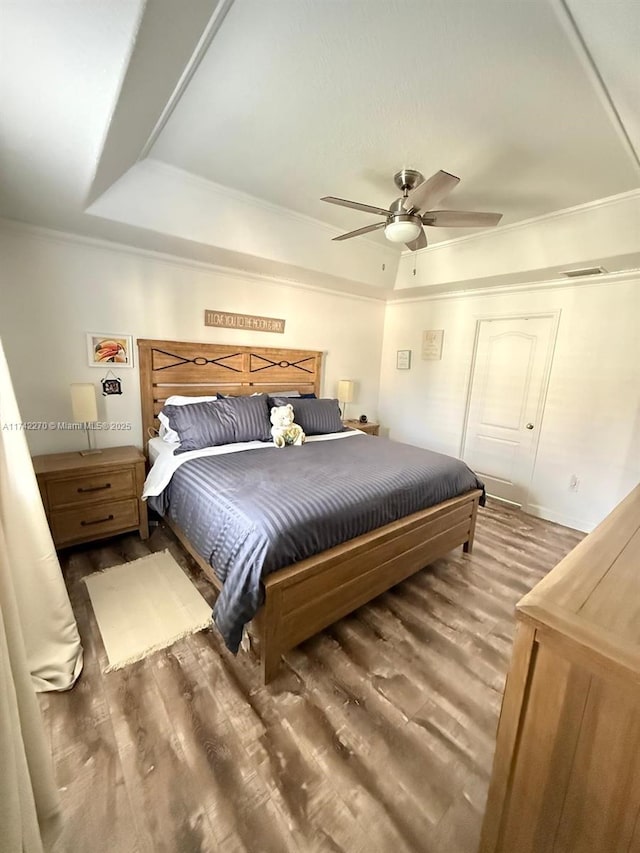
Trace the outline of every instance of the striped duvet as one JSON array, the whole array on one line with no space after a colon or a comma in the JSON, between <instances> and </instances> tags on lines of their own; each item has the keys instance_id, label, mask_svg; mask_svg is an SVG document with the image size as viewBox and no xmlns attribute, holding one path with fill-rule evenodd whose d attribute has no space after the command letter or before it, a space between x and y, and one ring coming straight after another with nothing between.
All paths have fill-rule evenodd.
<instances>
[{"instance_id":1,"label":"striped duvet","mask_svg":"<svg viewBox=\"0 0 640 853\"><path fill-rule=\"evenodd\" d=\"M268 574L412 513L484 485L461 460L381 438L359 435L348 440L311 443L279 450L259 450L188 460L174 473L171 482L159 496L149 498L150 506L177 524L200 555L211 564L223 586L213 612L214 621L232 653L238 650L244 625L253 618L261 604L263 594L261 579Z\"/></svg>"}]
</instances>

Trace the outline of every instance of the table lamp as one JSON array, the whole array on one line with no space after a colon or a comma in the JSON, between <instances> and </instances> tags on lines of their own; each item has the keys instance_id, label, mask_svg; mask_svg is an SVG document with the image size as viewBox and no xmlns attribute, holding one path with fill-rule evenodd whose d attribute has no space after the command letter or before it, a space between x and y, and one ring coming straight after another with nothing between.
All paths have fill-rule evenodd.
<instances>
[{"instance_id":1,"label":"table lamp","mask_svg":"<svg viewBox=\"0 0 640 853\"><path fill-rule=\"evenodd\" d=\"M95 387L92 383L72 383L70 387L71 391L72 409L74 422L83 424L87 434L88 445L88 449L84 451L80 451L81 456L100 453L102 451L92 446L90 423L94 423L98 420L97 405Z\"/></svg>"},{"instance_id":2,"label":"table lamp","mask_svg":"<svg viewBox=\"0 0 640 853\"><path fill-rule=\"evenodd\" d=\"M343 420L346 420L346 405L353 401L354 387L354 381L347 379L343 379L338 381L338 399L342 407L342 414Z\"/></svg>"}]
</instances>

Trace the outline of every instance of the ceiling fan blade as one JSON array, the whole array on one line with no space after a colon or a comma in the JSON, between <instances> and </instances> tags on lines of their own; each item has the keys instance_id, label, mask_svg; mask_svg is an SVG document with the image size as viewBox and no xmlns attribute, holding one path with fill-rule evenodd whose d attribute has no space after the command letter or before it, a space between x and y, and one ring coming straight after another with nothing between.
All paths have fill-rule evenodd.
<instances>
[{"instance_id":1,"label":"ceiling fan blade","mask_svg":"<svg viewBox=\"0 0 640 853\"><path fill-rule=\"evenodd\" d=\"M486 227L498 225L502 217L501 213L446 210L432 210L422 216L423 223L429 226L446 227Z\"/></svg>"},{"instance_id":2,"label":"ceiling fan blade","mask_svg":"<svg viewBox=\"0 0 640 853\"><path fill-rule=\"evenodd\" d=\"M385 227L387 223L384 221L349 232L333 238L334 241L341 241L362 235Z\"/></svg>"},{"instance_id":3,"label":"ceiling fan blade","mask_svg":"<svg viewBox=\"0 0 640 853\"><path fill-rule=\"evenodd\" d=\"M389 210L365 204L342 199L335 197L324 197L320 199L326 202L353 209L378 215L388 216L390 212Z\"/></svg>"},{"instance_id":4,"label":"ceiling fan blade","mask_svg":"<svg viewBox=\"0 0 640 853\"><path fill-rule=\"evenodd\" d=\"M409 192L403 203L404 210L427 210L434 205L438 203L443 199L456 187L461 179L445 171L440 170L423 182Z\"/></svg>"},{"instance_id":5,"label":"ceiling fan blade","mask_svg":"<svg viewBox=\"0 0 640 853\"><path fill-rule=\"evenodd\" d=\"M421 232L417 238L413 241L405 244L411 251L417 251L415 250L426 248L428 244L426 235L424 229L421 229Z\"/></svg>"}]
</instances>

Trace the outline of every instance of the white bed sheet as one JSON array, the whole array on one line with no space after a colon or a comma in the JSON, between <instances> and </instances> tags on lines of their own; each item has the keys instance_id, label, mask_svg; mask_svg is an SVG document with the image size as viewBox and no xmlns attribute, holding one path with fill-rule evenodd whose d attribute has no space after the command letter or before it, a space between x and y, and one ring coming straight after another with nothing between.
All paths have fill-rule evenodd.
<instances>
[{"instance_id":1,"label":"white bed sheet","mask_svg":"<svg viewBox=\"0 0 640 853\"><path fill-rule=\"evenodd\" d=\"M296 452L294 447L277 448L272 443L256 441L242 442L205 448L174 455L174 450L181 445L167 442L155 436L148 443L148 453L152 466L145 481L142 497L143 499L160 494L169 483L174 473L182 464L193 459L209 456L221 455L255 449L285 452ZM346 432L334 433L307 437L306 442L324 441L347 438L364 433L360 430L352 429Z\"/></svg>"},{"instance_id":2,"label":"white bed sheet","mask_svg":"<svg viewBox=\"0 0 640 853\"><path fill-rule=\"evenodd\" d=\"M157 436L148 440L147 450L150 463L152 465L154 464L160 454L167 451L173 454L173 449L179 445L177 444L172 444Z\"/></svg>"}]
</instances>

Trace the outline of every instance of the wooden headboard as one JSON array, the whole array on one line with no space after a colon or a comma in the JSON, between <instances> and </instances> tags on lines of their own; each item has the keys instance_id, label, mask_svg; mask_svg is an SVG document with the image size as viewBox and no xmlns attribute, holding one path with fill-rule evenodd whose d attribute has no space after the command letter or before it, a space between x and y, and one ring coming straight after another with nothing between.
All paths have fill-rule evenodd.
<instances>
[{"instance_id":1,"label":"wooden headboard","mask_svg":"<svg viewBox=\"0 0 640 853\"><path fill-rule=\"evenodd\" d=\"M241 346L164 340L139 339L137 343L139 352L140 386L144 444L154 429L158 428L157 414L162 409L165 399L173 394L192 396L213 394L219 391L225 394L242 395L263 391L267 393L288 390L297 390L301 393L321 394L322 351Z\"/></svg>"}]
</instances>

